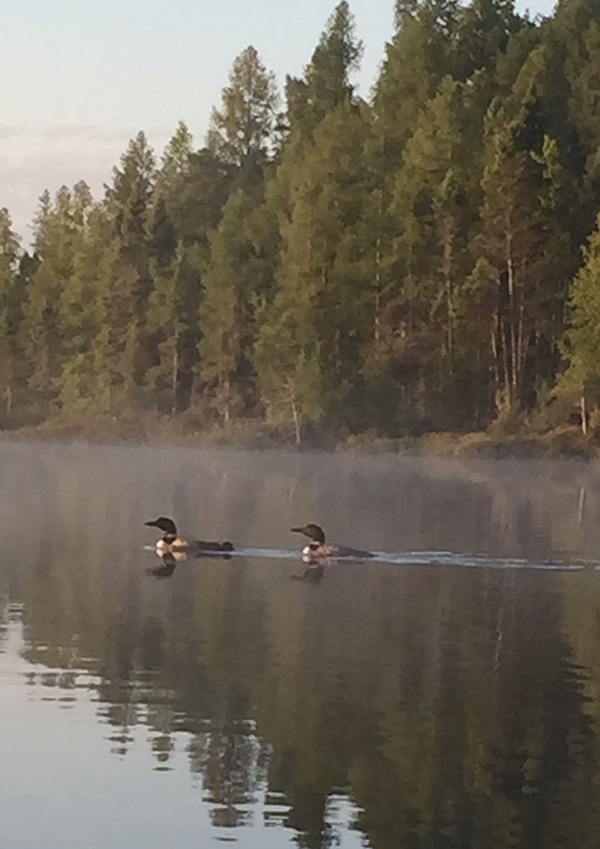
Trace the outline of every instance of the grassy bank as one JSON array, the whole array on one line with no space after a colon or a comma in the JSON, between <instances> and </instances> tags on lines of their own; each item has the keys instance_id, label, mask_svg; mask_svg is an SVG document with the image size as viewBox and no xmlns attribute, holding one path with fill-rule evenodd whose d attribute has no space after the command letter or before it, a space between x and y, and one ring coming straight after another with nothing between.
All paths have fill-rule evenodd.
<instances>
[{"instance_id":1,"label":"grassy bank","mask_svg":"<svg viewBox=\"0 0 600 849\"><path fill-rule=\"evenodd\" d=\"M103 443L108 444L160 444L191 447L220 447L224 448L322 450L356 453L455 456L461 457L537 459L574 458L589 460L600 457L600 440L595 433L585 437L577 426L565 426L541 433L524 431L507 435L490 432L449 433L445 432L393 438L385 438L371 432L354 435L333 435L316 431L308 433L302 445L297 446L291 428L277 428L256 420L235 421L225 427L202 428L190 414L176 417L98 417L75 420L60 418L51 419L37 426L1 431L2 438L17 440Z\"/></svg>"}]
</instances>

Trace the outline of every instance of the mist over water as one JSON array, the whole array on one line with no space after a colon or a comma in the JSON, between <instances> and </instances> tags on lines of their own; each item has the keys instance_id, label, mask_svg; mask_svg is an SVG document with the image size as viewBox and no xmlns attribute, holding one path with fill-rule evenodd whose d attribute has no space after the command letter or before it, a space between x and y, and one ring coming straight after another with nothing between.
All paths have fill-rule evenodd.
<instances>
[{"instance_id":1,"label":"mist over water","mask_svg":"<svg viewBox=\"0 0 600 849\"><path fill-rule=\"evenodd\" d=\"M115 846L173 845L185 849L233 839L242 847L514 847L596 847L599 824L597 719L600 712L600 465L571 462L478 461L136 447L0 443L0 605L0 718L6 743L0 773L6 843L14 847ZM160 515L172 516L187 538L231 539L239 551L230 559L200 558L179 563L169 578L158 580L146 571L161 562L147 547L158 535L143 523ZM289 579L305 571L298 550L305 542L288 529L311 520L324 526L329 540L381 553L372 561L332 564L316 584Z\"/></svg>"}]
</instances>

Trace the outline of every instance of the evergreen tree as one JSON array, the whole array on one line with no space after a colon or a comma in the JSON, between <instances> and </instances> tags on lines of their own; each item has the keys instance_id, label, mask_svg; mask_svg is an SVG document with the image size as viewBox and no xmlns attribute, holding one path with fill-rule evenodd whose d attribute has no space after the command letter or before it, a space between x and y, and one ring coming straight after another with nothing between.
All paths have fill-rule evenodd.
<instances>
[{"instance_id":1,"label":"evergreen tree","mask_svg":"<svg viewBox=\"0 0 600 849\"><path fill-rule=\"evenodd\" d=\"M532 53L517 80L510 98L504 103L496 102L490 110L486 128L486 165L482 181L484 200L481 212L482 228L478 245L481 253L497 271L498 298L494 312L492 340L497 409L507 411L530 405L535 402L535 378L544 377L543 361L550 365L545 376L551 376L557 363L557 343L561 330L564 305L572 259L569 236L559 227L560 163L556 142L544 134L543 99L540 84L545 68L544 53L541 49Z\"/></svg>"},{"instance_id":2,"label":"evergreen tree","mask_svg":"<svg viewBox=\"0 0 600 849\"><path fill-rule=\"evenodd\" d=\"M121 156L121 168L113 168L113 183L107 190L107 202L114 225L114 233L120 240L123 259L132 267L137 277L136 295L137 305L147 297L150 288L148 271L149 253L149 228L151 213L153 192L156 176L154 153L148 144L145 134L141 131L129 144L127 151Z\"/></svg>"},{"instance_id":3,"label":"evergreen tree","mask_svg":"<svg viewBox=\"0 0 600 849\"><path fill-rule=\"evenodd\" d=\"M185 123L180 121L175 132L166 147L161 160L161 167L156 178L156 193L173 200L185 184L190 175L191 165L191 160L193 153L193 137Z\"/></svg>"},{"instance_id":4,"label":"evergreen tree","mask_svg":"<svg viewBox=\"0 0 600 849\"><path fill-rule=\"evenodd\" d=\"M268 72L254 47L250 46L235 59L228 86L222 91L222 105L220 109L213 109L208 137L208 148L225 163L239 167L250 173L257 168L261 169L269 156L273 131L276 121L277 93L273 74Z\"/></svg>"},{"instance_id":5,"label":"evergreen tree","mask_svg":"<svg viewBox=\"0 0 600 849\"><path fill-rule=\"evenodd\" d=\"M168 300L174 304L177 312L172 318L177 323L177 382L175 403L177 410L185 410L192 402L198 359L198 347L201 336L199 317L204 290L204 271L210 260L210 232L218 226L232 183L232 167L224 164L205 147L197 153L190 153L184 180L167 181L170 188L164 195L168 214L171 246L167 259L167 266L173 266L171 281L174 291ZM165 376L173 372L161 354L162 369ZM162 292L167 284L168 271L160 284L154 283ZM153 277L159 268L154 264L152 272ZM166 185L159 174L159 184ZM177 241L173 252L173 236Z\"/></svg>"},{"instance_id":6,"label":"evergreen tree","mask_svg":"<svg viewBox=\"0 0 600 849\"><path fill-rule=\"evenodd\" d=\"M579 392L581 400L581 418L583 431L586 433L588 396L597 402L600 385L600 360L598 354L600 350L600 213L596 221L596 227L583 251L584 263L574 280L569 299L570 320L562 341L562 347L567 367L559 381L559 389L574 389Z\"/></svg>"},{"instance_id":7,"label":"evergreen tree","mask_svg":"<svg viewBox=\"0 0 600 849\"><path fill-rule=\"evenodd\" d=\"M60 374L64 363L65 347L65 335L64 318L60 306L63 293L69 287L74 268L74 262L77 246L78 225L72 191L63 186L57 193L53 203L47 191L41 196L39 208L34 225L34 243L38 260L38 265L31 278L27 291L27 302L24 308L24 328L26 335L24 345L29 367L29 386L36 394L39 409L45 417L51 413L56 396L55 380Z\"/></svg>"},{"instance_id":8,"label":"evergreen tree","mask_svg":"<svg viewBox=\"0 0 600 849\"><path fill-rule=\"evenodd\" d=\"M362 42L356 40L354 19L348 2L342 0L337 6L327 22L326 27L307 67L303 79L287 77L286 90L288 105L288 117L292 130L312 131L327 114L343 103L352 99L354 90L350 82L351 73L358 69L363 47Z\"/></svg>"},{"instance_id":9,"label":"evergreen tree","mask_svg":"<svg viewBox=\"0 0 600 849\"><path fill-rule=\"evenodd\" d=\"M57 406L69 416L85 413L108 413L111 409L111 387L114 377L106 351L113 328L115 316L111 311L114 289L114 262L121 248L112 234L105 206L101 204L88 205L89 196L80 185L78 192L85 200L86 213L80 224L73 262L73 271L68 284L60 293L59 310L63 332L63 359L61 371L53 380L57 393Z\"/></svg>"},{"instance_id":10,"label":"evergreen tree","mask_svg":"<svg viewBox=\"0 0 600 849\"><path fill-rule=\"evenodd\" d=\"M480 140L473 130L471 88L446 77L437 93L424 108L405 150L403 165L398 172L388 215L394 226L393 238L388 239L381 263L388 268L387 284L379 299L380 318L377 337L370 346L366 363L371 385L390 426L414 427L420 419L436 427L461 427L471 420L472 376L469 372L469 351L457 329L457 306L460 288L470 269L467 246L477 207L477 187L480 175Z\"/></svg>"},{"instance_id":11,"label":"evergreen tree","mask_svg":"<svg viewBox=\"0 0 600 849\"><path fill-rule=\"evenodd\" d=\"M442 0L435 2L408 1L396 3L396 17L397 31L392 41L386 45L385 57L381 73L376 83L374 105L377 113L384 125L386 145L390 168L397 166L403 147L414 130L419 111L435 93L442 78L453 71L448 58L451 49L456 9L456 4Z\"/></svg>"},{"instance_id":12,"label":"evergreen tree","mask_svg":"<svg viewBox=\"0 0 600 849\"><path fill-rule=\"evenodd\" d=\"M144 133L140 132L130 143L120 162L121 168L113 168L113 181L106 193L107 208L113 225L113 232L119 243L122 266L119 276L119 299L122 310L118 324L122 330L119 344L133 360L132 386L142 385L144 373L155 357L145 326L145 307L152 288L152 278L150 272L150 261L152 250L150 234L153 208L153 195L156 178L155 157Z\"/></svg>"},{"instance_id":13,"label":"evergreen tree","mask_svg":"<svg viewBox=\"0 0 600 849\"><path fill-rule=\"evenodd\" d=\"M585 181L587 185L593 210L597 209L600 202L600 122L597 105L597 94L600 83L600 67L598 61L598 52L600 48L600 4L598 0L582 3L577 0L559 3L551 31L566 55L564 60L565 74L569 86L568 109L562 111L574 120L585 161Z\"/></svg>"},{"instance_id":14,"label":"evergreen tree","mask_svg":"<svg viewBox=\"0 0 600 849\"><path fill-rule=\"evenodd\" d=\"M456 37L453 49L453 59L458 77L463 80L471 78L474 73L483 71L490 75L494 74L498 60L506 51L510 38L522 28L532 26L515 13L515 0L473 0L470 4L461 9L456 28Z\"/></svg>"},{"instance_id":15,"label":"evergreen tree","mask_svg":"<svg viewBox=\"0 0 600 849\"><path fill-rule=\"evenodd\" d=\"M18 340L19 327L22 317L22 292L19 287L18 264L20 252L19 241L13 229L11 215L5 207L0 212L0 397L4 413L9 417L13 410L13 402L17 373L17 362L19 353Z\"/></svg>"},{"instance_id":16,"label":"evergreen tree","mask_svg":"<svg viewBox=\"0 0 600 849\"><path fill-rule=\"evenodd\" d=\"M367 250L372 255L363 242L362 216L367 196L363 183L371 179L364 163L364 152L370 126L361 110L346 102L329 114L314 132L314 141L304 144L301 166L294 169L290 187L288 214L283 209L279 215L282 246L279 268L276 273L278 289L271 306L264 312L257 348L256 362L266 408L274 411L272 393L278 372L281 387L287 383L291 374L296 376L288 392L297 408L293 416L295 422L328 415L331 422L351 422L351 396L360 381L361 352L364 339L373 332L375 302L372 288L364 285L363 264ZM273 364L268 363L267 350L276 351ZM284 181L288 177L282 164Z\"/></svg>"},{"instance_id":17,"label":"evergreen tree","mask_svg":"<svg viewBox=\"0 0 600 849\"><path fill-rule=\"evenodd\" d=\"M273 271L272 230L269 226L269 211L264 205L254 208L253 199L241 190L236 190L227 201L219 227L211 234L211 255L204 278L205 292L200 314L200 321L203 337L200 343L200 373L203 381L207 384L215 407L221 411L225 423L235 414L253 413L256 404L253 369L251 360L256 330L255 308L269 296Z\"/></svg>"},{"instance_id":18,"label":"evergreen tree","mask_svg":"<svg viewBox=\"0 0 600 849\"><path fill-rule=\"evenodd\" d=\"M0 409L8 419L37 420L55 414L138 411L148 407L174 414L200 401L215 409L222 420L265 413L269 420L292 426L299 441L314 422L333 430L376 428L386 433L486 426L495 415L533 409L541 390L548 395L564 357L569 365L561 384L572 379L595 399L591 332L584 321L582 283L573 284L571 331L564 337L565 305L579 262L578 250L593 227L600 200L600 127L597 107L600 0L561 0L549 21L532 21L516 14L513 0L395 0L396 25L370 105L356 97L352 81L362 50L347 1L337 4L300 79L287 78L287 115L284 142L274 80L251 46L235 60L221 103L212 116L207 147L195 152L189 129L180 121L158 167L143 131L129 143L100 204L84 183L42 195L34 223L32 251L21 256L7 210L0 212ZM591 269L596 242L591 241L585 261Z\"/></svg>"}]
</instances>

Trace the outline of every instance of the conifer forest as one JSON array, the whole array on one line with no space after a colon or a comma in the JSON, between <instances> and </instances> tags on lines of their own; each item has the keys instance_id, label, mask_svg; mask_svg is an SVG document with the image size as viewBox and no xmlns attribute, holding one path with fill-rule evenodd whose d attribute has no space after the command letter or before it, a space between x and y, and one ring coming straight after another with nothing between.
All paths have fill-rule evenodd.
<instances>
[{"instance_id":1,"label":"conifer forest","mask_svg":"<svg viewBox=\"0 0 600 849\"><path fill-rule=\"evenodd\" d=\"M277 82L252 45L236 57L200 149L182 120L163 153L154 152L142 130L131 140L100 199L82 182L40 196L31 245L25 249L14 231L9 210L0 210L0 428L14 428L57 419L170 417L205 429L253 419L301 441L310 433L401 435L482 430L499 421L537 421L540 427L593 422L600 399L600 0L558 0L553 16L537 20L517 14L513 0L395 0L395 22L372 93L360 98L352 83L363 50L349 4L344 0L334 8L300 77Z\"/></svg>"}]
</instances>

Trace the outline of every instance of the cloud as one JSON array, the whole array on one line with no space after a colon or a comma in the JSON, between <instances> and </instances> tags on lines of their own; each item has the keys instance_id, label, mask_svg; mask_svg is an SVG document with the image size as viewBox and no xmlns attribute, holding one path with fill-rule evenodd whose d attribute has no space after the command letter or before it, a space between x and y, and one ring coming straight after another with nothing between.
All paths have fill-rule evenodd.
<instances>
[{"instance_id":1,"label":"cloud","mask_svg":"<svg viewBox=\"0 0 600 849\"><path fill-rule=\"evenodd\" d=\"M103 185L111 180L113 167L117 165L130 140L137 134L138 130L129 128L117 129L78 125L60 125L35 128L0 124L0 207L7 207L10 211L15 229L22 237L24 245L28 245L31 235L31 225L40 196L46 188L53 194L63 185L71 186L81 180L87 182L96 198L102 197L104 193ZM156 146L158 156L174 130L157 127L147 133L150 143Z\"/></svg>"}]
</instances>

